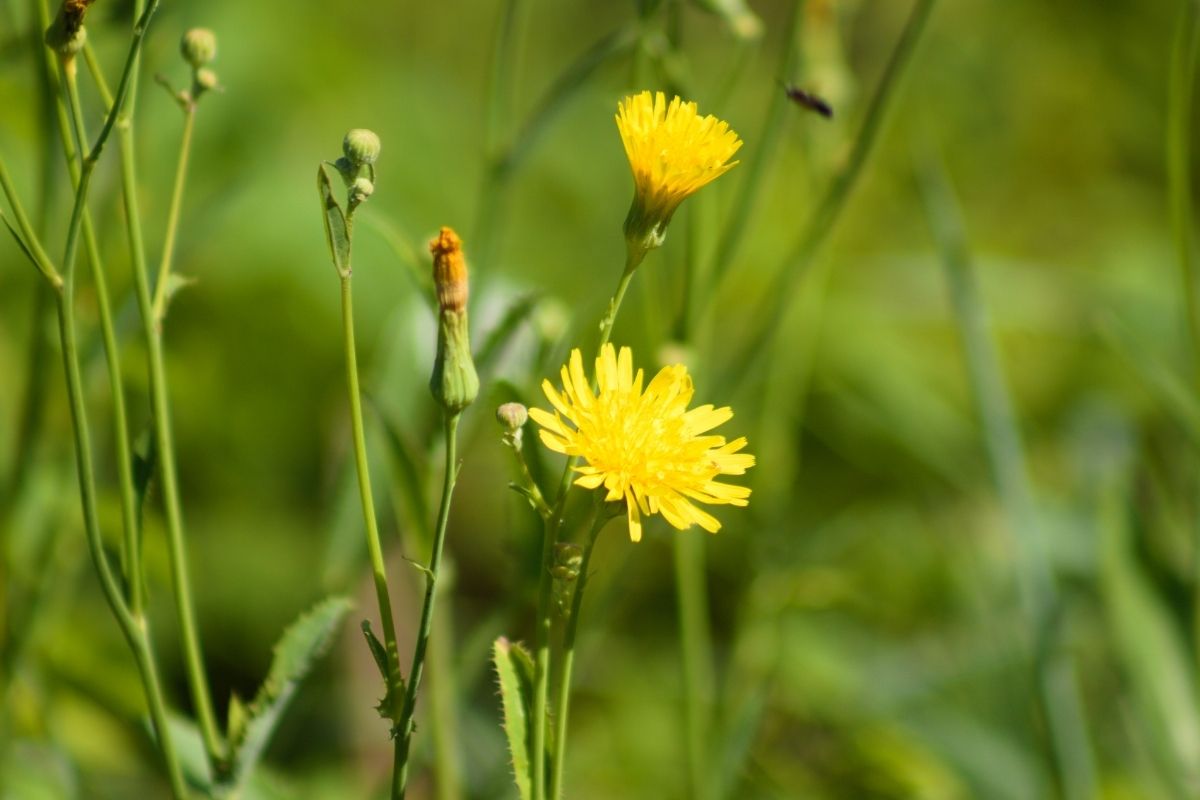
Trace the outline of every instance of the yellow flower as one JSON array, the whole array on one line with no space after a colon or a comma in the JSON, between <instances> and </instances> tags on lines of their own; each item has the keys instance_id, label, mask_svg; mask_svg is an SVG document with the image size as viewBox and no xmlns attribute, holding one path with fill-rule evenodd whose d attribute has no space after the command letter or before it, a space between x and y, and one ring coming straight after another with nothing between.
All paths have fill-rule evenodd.
<instances>
[{"instance_id":1,"label":"yellow flower","mask_svg":"<svg viewBox=\"0 0 1200 800\"><path fill-rule=\"evenodd\" d=\"M645 92L627 97L619 103L616 121L635 181L635 197L625 224L625 233L632 252L648 250L661 244L672 215L684 199L734 166L737 162L728 163L743 143L726 122L711 116L699 117L695 102L684 102L677 96L668 105L664 94Z\"/></svg>"},{"instance_id":2,"label":"yellow flower","mask_svg":"<svg viewBox=\"0 0 1200 800\"><path fill-rule=\"evenodd\" d=\"M643 370L633 372L631 349L621 347L619 358L611 344L605 344L596 363L598 394L593 391L584 370L581 352L575 348L561 374L563 387L561 393L547 380L541 385L556 414L531 407L528 414L544 429L539 432L543 443L553 451L586 459L586 465L574 467L580 476L574 483L589 489L606 488L606 501L625 501L631 540L640 541L643 515L658 513L680 531L696 524L713 533L721 527L717 520L694 503L745 505L751 489L717 482L719 475L739 475L754 464L754 456L738 452L747 444L743 437L729 442L721 435L702 435L729 420L734 415L728 407L716 409L710 404L687 410L694 390L685 365L665 366L643 390Z\"/></svg>"}]
</instances>

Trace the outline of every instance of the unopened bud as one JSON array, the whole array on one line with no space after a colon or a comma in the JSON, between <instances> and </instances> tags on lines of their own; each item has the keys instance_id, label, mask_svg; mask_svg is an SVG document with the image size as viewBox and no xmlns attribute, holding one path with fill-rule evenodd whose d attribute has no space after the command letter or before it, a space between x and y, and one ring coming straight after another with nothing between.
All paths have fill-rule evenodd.
<instances>
[{"instance_id":1,"label":"unopened bud","mask_svg":"<svg viewBox=\"0 0 1200 800\"><path fill-rule=\"evenodd\" d=\"M516 402L509 402L498 407L496 413L497 420L505 429L509 433L514 433L523 427L528 419L528 410L523 404Z\"/></svg>"},{"instance_id":2,"label":"unopened bud","mask_svg":"<svg viewBox=\"0 0 1200 800\"><path fill-rule=\"evenodd\" d=\"M182 56L196 71L215 59L217 48L216 39L213 31L203 28L194 28L187 31L182 37L180 47Z\"/></svg>"},{"instance_id":3,"label":"unopened bud","mask_svg":"<svg viewBox=\"0 0 1200 800\"><path fill-rule=\"evenodd\" d=\"M528 420L528 410L523 404L516 402L509 402L498 407L496 411L496 418L505 431L503 438L504 443L519 451L522 447L522 441L523 427Z\"/></svg>"},{"instance_id":4,"label":"unopened bud","mask_svg":"<svg viewBox=\"0 0 1200 800\"><path fill-rule=\"evenodd\" d=\"M364 165L374 165L380 153L381 145L379 137L373 131L366 129L352 129L346 134L343 144L343 149L345 156L355 168Z\"/></svg>"},{"instance_id":5,"label":"unopened bud","mask_svg":"<svg viewBox=\"0 0 1200 800\"><path fill-rule=\"evenodd\" d=\"M429 243L434 262L433 271L439 306L438 319L439 323L438 350L430 386L433 395L450 414L458 414L478 396L479 382L470 349L468 319L466 306L468 295L468 276L461 241L452 229L443 226L438 237Z\"/></svg>"},{"instance_id":6,"label":"unopened bud","mask_svg":"<svg viewBox=\"0 0 1200 800\"><path fill-rule=\"evenodd\" d=\"M354 180L350 188L350 204L357 205L363 202L373 194L374 188L374 183L369 179L364 177L360 177Z\"/></svg>"},{"instance_id":7,"label":"unopened bud","mask_svg":"<svg viewBox=\"0 0 1200 800\"><path fill-rule=\"evenodd\" d=\"M467 269L463 254L461 240L450 227L442 227L437 238L431 241L430 248L434 258L434 269L433 274L439 307L443 312L447 310L460 311L465 310L469 294Z\"/></svg>"},{"instance_id":8,"label":"unopened bud","mask_svg":"<svg viewBox=\"0 0 1200 800\"><path fill-rule=\"evenodd\" d=\"M210 91L216 89L219 85L219 80L215 72L208 68L201 68L196 70L194 78L197 94L203 91Z\"/></svg>"}]
</instances>

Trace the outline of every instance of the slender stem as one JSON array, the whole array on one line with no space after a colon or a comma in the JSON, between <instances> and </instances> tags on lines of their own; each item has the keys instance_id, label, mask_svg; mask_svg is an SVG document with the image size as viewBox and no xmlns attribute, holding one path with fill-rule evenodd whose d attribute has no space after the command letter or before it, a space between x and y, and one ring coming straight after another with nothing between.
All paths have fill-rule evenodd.
<instances>
[{"instance_id":1,"label":"slender stem","mask_svg":"<svg viewBox=\"0 0 1200 800\"><path fill-rule=\"evenodd\" d=\"M551 614L553 550L561 524L569 488L571 471L577 459L573 457L567 460L560 479L553 511L545 521L539 580L537 615L535 630L535 669L534 680L532 749L531 758L533 800L545 800L545 771L546 713L549 685ZM608 343L625 294L633 275L646 252L630 249L627 254L626 264L606 313L600 324L600 339L597 352Z\"/></svg>"},{"instance_id":2,"label":"slender stem","mask_svg":"<svg viewBox=\"0 0 1200 800\"><path fill-rule=\"evenodd\" d=\"M502 204L500 200L507 181L508 172L493 165L501 164L507 136L506 130L512 107L520 37L528 17L529 0L507 0L496 33L487 95L484 137L485 164L483 185L479 194L479 203L473 237L477 261L483 264L490 264L500 228L498 217Z\"/></svg>"},{"instance_id":3,"label":"slender stem","mask_svg":"<svg viewBox=\"0 0 1200 800\"><path fill-rule=\"evenodd\" d=\"M113 420L119 490L123 523L123 564L126 581L126 591L131 613L137 618L142 614L143 603L140 536L127 414L119 352L105 272L89 213L85 206L82 224L86 252L93 272L99 316L113 407ZM65 71L65 87L76 139L80 154L87 137L77 85L75 69ZM78 184L82 162L77 163L68 157L68 166L74 181ZM69 149L70 131L60 130L64 143Z\"/></svg>"},{"instance_id":4,"label":"slender stem","mask_svg":"<svg viewBox=\"0 0 1200 800\"><path fill-rule=\"evenodd\" d=\"M786 123L789 102L784 91L780 90L773 93L753 154L748 158L737 196L730 212L713 266L710 278L713 286L718 285L737 256L764 185L764 179L772 172L768 168L775 154ZM779 61L778 76L781 80L792 80L799 60L798 42L803 25L804 16L802 0L796 0L793 4L791 16ZM715 291L705 297L705 308L710 309L718 296Z\"/></svg>"},{"instance_id":5,"label":"slender stem","mask_svg":"<svg viewBox=\"0 0 1200 800\"><path fill-rule=\"evenodd\" d=\"M708 626L708 601L705 577L705 539L687 532L674 536L675 581L681 636L681 659L684 701L685 745L688 784L686 796L701 799L710 797L712 786L705 776L708 741L708 727L712 690L712 672L708 660L712 651Z\"/></svg>"},{"instance_id":6,"label":"slender stem","mask_svg":"<svg viewBox=\"0 0 1200 800\"><path fill-rule=\"evenodd\" d=\"M146 691L148 706L166 766L173 793L182 800L188 796L172 742L159 681L144 620L133 615L125 604L104 552L99 525L91 444L79 364L77 336L74 321L75 263L91 175L97 161L89 158L81 163L74 205L68 229L62 287L58 294L58 315L67 388L70 406L82 506L89 550L101 581L102 589L122 631L134 652ZM93 152L103 144L102 138Z\"/></svg>"},{"instance_id":7,"label":"slender stem","mask_svg":"<svg viewBox=\"0 0 1200 800\"><path fill-rule=\"evenodd\" d=\"M457 752L460 737L457 706L458 684L453 634L453 619L444 607L432 621L433 629L429 643L427 658L430 672L429 701L429 718L433 748L433 765L436 784L435 795L438 800L457 800L463 796L461 768ZM444 583L440 590L444 594L451 588Z\"/></svg>"},{"instance_id":8,"label":"slender stem","mask_svg":"<svg viewBox=\"0 0 1200 800\"><path fill-rule=\"evenodd\" d=\"M447 413L444 428L446 455L441 502L436 523L430 563L425 575L426 580L425 593L401 719L399 724L400 760L400 797L404 796L406 786L417 696L423 672L426 652L430 635L437 592L437 584L452 497L458 470L456 448L459 413Z\"/></svg>"},{"instance_id":9,"label":"slender stem","mask_svg":"<svg viewBox=\"0 0 1200 800\"><path fill-rule=\"evenodd\" d=\"M169 398L161 327L154 315L137 205L133 139L131 120L122 117L120 140L122 160L122 178L127 229L130 240L133 280L147 347L147 356L154 434L158 450L157 464L165 514L168 557L189 690L210 765L217 775L226 770L224 744L218 730L195 618L169 408ZM124 77L118 92L118 104L129 83ZM157 0L151 0L142 18L157 5Z\"/></svg>"},{"instance_id":10,"label":"slender stem","mask_svg":"<svg viewBox=\"0 0 1200 800\"><path fill-rule=\"evenodd\" d=\"M168 285L185 185L194 127L196 104L190 101L184 104L184 123L178 159L164 239L163 250L156 281L153 303L153 316L157 324L161 326L166 312Z\"/></svg>"},{"instance_id":11,"label":"slender stem","mask_svg":"<svg viewBox=\"0 0 1200 800\"><path fill-rule=\"evenodd\" d=\"M971 263L966 234L949 183L938 163L931 158L920 173L920 186L930 222L942 252L945 271L977 409L984 430L986 447L1000 499L1010 520L1017 551L1016 570L1021 606L1032 631L1036 681L1065 798L1083 800L1095 796L1095 766L1074 665L1064 646L1057 622L1061 606L1052 565L1043 540L1038 511L1016 416Z\"/></svg>"},{"instance_id":12,"label":"slender stem","mask_svg":"<svg viewBox=\"0 0 1200 800\"><path fill-rule=\"evenodd\" d=\"M552 624L551 607L553 581L551 572L554 546L556 542L561 513L559 509L566 492L560 491L560 500L553 514L545 520L539 576L537 613L535 631L535 659L534 694L532 706L532 750L530 759L532 800L545 800L546 713L550 670L550 637Z\"/></svg>"},{"instance_id":13,"label":"slender stem","mask_svg":"<svg viewBox=\"0 0 1200 800\"><path fill-rule=\"evenodd\" d=\"M551 776L550 799L557 800L563 797L565 758L572 673L578 626L584 592L589 576L590 561L599 533L612 517L606 514L598 507L597 514L592 523L584 550L563 637L563 644L559 669L559 678L554 709L555 732Z\"/></svg>"},{"instance_id":14,"label":"slender stem","mask_svg":"<svg viewBox=\"0 0 1200 800\"><path fill-rule=\"evenodd\" d=\"M347 271L341 280L343 335L355 457L361 506L366 530L368 549L387 654L388 672L387 698L395 699L401 680L396 632L385 566L373 500L359 384L354 331L351 273L347 264ZM391 793L392 798L403 797L403 738L398 724L395 731L394 758ZM395 719L395 709L388 709L389 717Z\"/></svg>"},{"instance_id":15,"label":"slender stem","mask_svg":"<svg viewBox=\"0 0 1200 800\"><path fill-rule=\"evenodd\" d=\"M102 69L90 41L85 41L83 53L88 70L92 77L102 101L107 109L111 109L114 99L110 89L104 77ZM127 107L133 104L127 100ZM140 13L140 9L134 13ZM138 69L135 64L134 70Z\"/></svg>"},{"instance_id":16,"label":"slender stem","mask_svg":"<svg viewBox=\"0 0 1200 800\"><path fill-rule=\"evenodd\" d=\"M63 281L41 244L25 211L7 170L4 160L0 157L0 186L8 201L25 244L33 255L38 269L56 290L60 290Z\"/></svg>"},{"instance_id":17,"label":"slender stem","mask_svg":"<svg viewBox=\"0 0 1200 800\"><path fill-rule=\"evenodd\" d=\"M795 294L794 287L811 265L814 258L833 230L887 121L895 97L898 93L928 22L936 0L916 0L880 83L871 99L865 118L845 165L833 179L810 216L796 244L776 270L767 297L765 310L755 316L761 320L748 342L730 362L731 369L743 376L768 353L772 351L771 341L775 336ZM731 382L733 376L730 372L717 383ZM715 289L711 297L722 296Z\"/></svg>"}]
</instances>

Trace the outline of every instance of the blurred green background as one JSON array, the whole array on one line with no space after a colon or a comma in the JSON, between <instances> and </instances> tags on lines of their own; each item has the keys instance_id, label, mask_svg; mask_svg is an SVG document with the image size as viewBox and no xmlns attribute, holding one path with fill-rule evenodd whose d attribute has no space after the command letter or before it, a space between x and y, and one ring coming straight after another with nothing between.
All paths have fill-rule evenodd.
<instances>
[{"instance_id":1,"label":"blurred green background","mask_svg":"<svg viewBox=\"0 0 1200 800\"><path fill-rule=\"evenodd\" d=\"M175 267L196 281L174 300L166 329L167 360L196 599L216 703L255 692L281 628L325 594L349 592L358 602L331 652L301 689L267 755L272 780L286 798L376 797L391 761L385 724L373 712L379 682L356 627L375 614L351 470L336 278L326 252L313 178L318 163L336 158L346 129L369 126L384 142L375 194L359 214L355 254L360 358L404 654L419 610L419 574L400 557L424 559L431 516L402 491L392 445L402 440L438 478L428 383L435 331L426 296L427 240L443 224L461 232L472 268L474 342L479 348L515 301L537 298L503 347L466 422L462 476L451 521L452 586L440 611L454 654L430 679L458 693L450 724L467 798L513 795L487 647L498 634L531 640L539 537L537 519L507 487L512 465L491 416L496 404L516 396L538 405L537 386L574 345L588 345L620 270L631 181L613 120L617 99L634 89L679 87L743 136L742 164L686 204L636 277L614 334L647 370L682 353L696 372L697 400L735 408L725 433L750 437L750 508L722 510L720 534L676 533L657 518L637 546L614 524L599 541L577 665L567 783L572 798L687 797L672 537L705 537L712 643L709 769L715 798L1026 798L1059 796L1072 784L1104 798L1193 797L1200 793L1200 707L1196 702L1199 414L1167 190L1168 73L1182 2L944 0L937 3L874 147L815 257L801 266L786 258L847 162L912 6L908 1L802 1L795 69L780 70L793 3L750 0L764 35L740 41L728 21L693 4L528 0L519 20L512 97L501 97L496 143L487 134L496 36L507 2L164 2L148 38L137 112L142 205L151 260L159 251L180 132L179 110L150 76L186 81L177 39L197 24L217 32L222 91L201 103ZM6 616L31 615L29 642L5 661L3 798L166 796L155 758L138 721L143 704L133 663L104 604L85 549L53 315L37 276L6 237L0 245L0 465ZM970 254L1023 440L1035 505L1023 516L998 491L943 264L920 187L940 163L960 202ZM29 2L0 0L0 148L53 255L59 254L70 202L57 139L42 117ZM91 200L120 313L133 430L148 426L147 376L129 280L115 152L99 168ZM640 38L602 63L559 104L489 207L481 204L489 153L511 141L562 75L602 37L623 30ZM1059 766L1037 689L1037 653L1063 653L1077 673L1091 757ZM757 157L764 175L743 242L719 286L699 272L691 295L713 306L678 343L686 261L709 260ZM167 578L159 498L153 490L146 521L155 635L173 707L188 710ZM1017 592L1022 531L1042 547L1059 590L1046 631L1034 634ZM108 530L119 530L104 363L93 343L87 369ZM89 35L114 82L126 47L131 3L101 0L88 16ZM782 78L818 92L837 109L832 122L786 105L773 149L760 136ZM774 301L784 299L778 331L745 356ZM78 309L85 335L94 341L95 299L84 279ZM24 406L31 380L47 386L35 430ZM433 723L421 717L417 757L427 764ZM36 442L28 469L13 466L24 434ZM103 114L85 78L90 125ZM434 796L424 767L413 794Z\"/></svg>"}]
</instances>

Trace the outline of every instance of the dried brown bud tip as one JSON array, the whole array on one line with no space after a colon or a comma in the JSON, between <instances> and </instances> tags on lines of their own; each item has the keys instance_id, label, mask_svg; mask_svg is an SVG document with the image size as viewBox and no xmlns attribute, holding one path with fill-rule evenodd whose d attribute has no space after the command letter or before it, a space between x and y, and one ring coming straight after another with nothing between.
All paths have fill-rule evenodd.
<instances>
[{"instance_id":1,"label":"dried brown bud tip","mask_svg":"<svg viewBox=\"0 0 1200 800\"><path fill-rule=\"evenodd\" d=\"M468 273L462 250L462 242L456 233L449 227L442 227L437 237L430 242L430 250L433 255L433 275L439 306L442 311L462 311L466 308L468 297Z\"/></svg>"}]
</instances>

